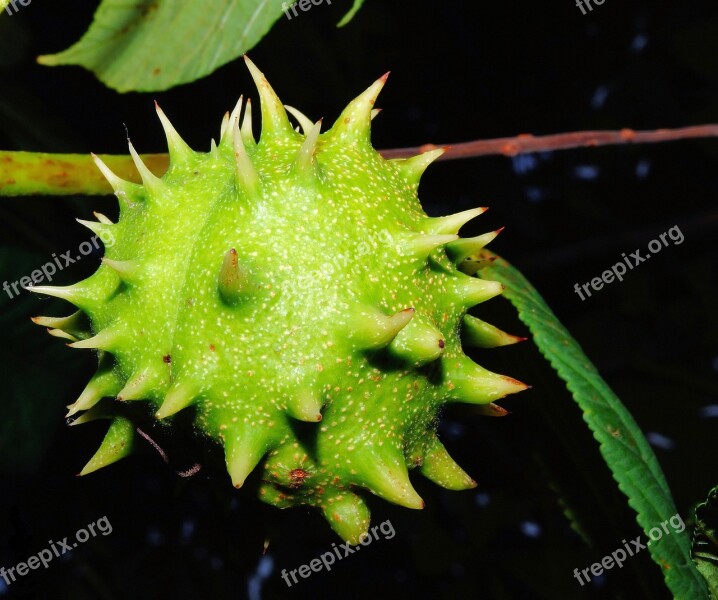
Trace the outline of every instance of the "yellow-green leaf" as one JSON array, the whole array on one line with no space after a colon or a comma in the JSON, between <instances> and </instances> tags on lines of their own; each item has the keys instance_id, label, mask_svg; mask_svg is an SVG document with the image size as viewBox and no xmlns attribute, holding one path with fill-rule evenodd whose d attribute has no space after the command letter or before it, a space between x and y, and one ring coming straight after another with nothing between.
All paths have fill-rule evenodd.
<instances>
[{"instance_id":1,"label":"yellow-green leaf","mask_svg":"<svg viewBox=\"0 0 718 600\"><path fill-rule=\"evenodd\" d=\"M351 21L362 6L365 0L354 0L353 6L345 15L340 21L337 26L342 27L346 25Z\"/></svg>"},{"instance_id":2,"label":"yellow-green leaf","mask_svg":"<svg viewBox=\"0 0 718 600\"><path fill-rule=\"evenodd\" d=\"M480 271L481 275L493 280L498 280L506 286L505 297L517 308L520 318L532 332L533 340L542 354L565 383L583 413L583 418L599 444L600 451L620 489L628 498L628 503L637 512L637 520L647 536L650 530L678 513L663 473L651 448L631 414L600 376L580 347L548 307L540 295L520 272L502 258ZM690 600L708 597L705 580L701 577L691 557L691 543L688 530L664 536L648 545L652 558L663 570L665 581L675 598ZM486 257L496 256L486 251Z\"/></svg>"},{"instance_id":3,"label":"yellow-green leaf","mask_svg":"<svg viewBox=\"0 0 718 600\"><path fill-rule=\"evenodd\" d=\"M77 43L60 53L38 57L39 63L50 66L65 65L79 65L91 70L108 86L121 92L136 91L160 91L201 78L246 52L256 45L283 14L282 7L284 0L204 0L200 2L178 2L174 0L145 0L134 2L123 0L103 0L96 12L90 28Z\"/></svg>"}]
</instances>

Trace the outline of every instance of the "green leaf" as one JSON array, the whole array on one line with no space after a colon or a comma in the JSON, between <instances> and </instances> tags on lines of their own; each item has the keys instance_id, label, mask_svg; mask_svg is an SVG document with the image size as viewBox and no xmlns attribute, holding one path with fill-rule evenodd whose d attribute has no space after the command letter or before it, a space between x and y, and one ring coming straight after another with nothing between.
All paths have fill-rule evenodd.
<instances>
[{"instance_id":1,"label":"green leaf","mask_svg":"<svg viewBox=\"0 0 718 600\"><path fill-rule=\"evenodd\" d=\"M39 57L39 63L50 66L65 65L80 65L94 72L103 83L119 92L138 91L159 91L202 78L255 46L283 14L282 7L286 0L204 0L200 2L179 2L168 0L144 0L133 2L122 0L103 0L96 12L90 28L78 42L63 52Z\"/></svg>"},{"instance_id":2,"label":"green leaf","mask_svg":"<svg viewBox=\"0 0 718 600\"><path fill-rule=\"evenodd\" d=\"M518 310L520 318L532 332L534 341L543 355L566 384L583 413L583 417L599 444L600 451L620 489L628 498L628 503L637 512L637 520L648 538L648 532L677 513L667 482L652 450L632 416L603 380L575 341L524 276L502 258L480 271L481 276L500 281L507 287L505 295ZM662 567L666 584L676 598L690 600L709 597L706 585L690 556L690 540L687 531L680 533L672 531L670 535L663 535L659 540L651 542L648 548L654 561ZM621 547L618 539L615 547ZM486 257L495 255L486 252Z\"/></svg>"},{"instance_id":3,"label":"green leaf","mask_svg":"<svg viewBox=\"0 0 718 600\"><path fill-rule=\"evenodd\" d=\"M354 0L354 4L350 10L341 20L336 27L342 27L346 25L351 21L362 6L365 0Z\"/></svg>"},{"instance_id":4,"label":"green leaf","mask_svg":"<svg viewBox=\"0 0 718 600\"><path fill-rule=\"evenodd\" d=\"M711 490L706 501L695 508L695 528L692 549L693 556L699 571L705 578L713 598L718 598L718 486Z\"/></svg>"}]
</instances>

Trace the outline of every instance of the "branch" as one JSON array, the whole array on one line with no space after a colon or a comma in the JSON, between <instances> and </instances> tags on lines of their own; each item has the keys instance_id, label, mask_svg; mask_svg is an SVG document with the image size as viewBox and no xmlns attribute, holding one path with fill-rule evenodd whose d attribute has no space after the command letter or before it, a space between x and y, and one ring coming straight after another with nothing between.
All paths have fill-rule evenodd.
<instances>
[{"instance_id":1,"label":"branch","mask_svg":"<svg viewBox=\"0 0 718 600\"><path fill-rule=\"evenodd\" d=\"M0 196L55 195L108 195L114 192L97 168L89 154L59 154L0 151ZM118 155L100 155L101 159L119 176L129 181L140 182L139 175L130 156ZM149 154L142 157L145 162L152 171L159 175L165 172L169 164L168 154Z\"/></svg>"},{"instance_id":2,"label":"branch","mask_svg":"<svg viewBox=\"0 0 718 600\"><path fill-rule=\"evenodd\" d=\"M630 129L622 129L618 131L587 131L537 136L522 134L515 137L509 137L460 143L449 145L447 152L438 159L445 160L495 155L512 156L528 153L610 145L653 143L699 138L718 137L718 124L710 124L673 129L660 129L653 131L637 131ZM417 147L385 150L380 153L386 158L403 158L445 146L429 144Z\"/></svg>"},{"instance_id":3,"label":"branch","mask_svg":"<svg viewBox=\"0 0 718 600\"><path fill-rule=\"evenodd\" d=\"M96 168L89 155L79 154L55 154L0 151L0 196L51 195L100 195L111 194L112 190ZM527 153L597 146L663 142L697 138L718 137L718 123L674 129L661 129L653 131L635 131L631 129L623 129L619 131L589 131L537 136L523 134L519 136L459 143L450 146L440 160L497 155L510 156ZM130 157L121 155L101 155L102 160L119 176L130 181L139 182L139 176ZM428 144L418 147L381 150L381 155L388 159L408 157L443 146ZM142 157L150 169L159 176L165 172L168 166L168 154L149 154Z\"/></svg>"}]
</instances>

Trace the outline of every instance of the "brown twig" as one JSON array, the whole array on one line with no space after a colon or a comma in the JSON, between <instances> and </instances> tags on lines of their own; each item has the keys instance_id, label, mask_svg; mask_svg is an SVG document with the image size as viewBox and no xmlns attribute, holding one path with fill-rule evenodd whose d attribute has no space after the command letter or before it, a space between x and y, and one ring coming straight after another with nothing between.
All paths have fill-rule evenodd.
<instances>
[{"instance_id":1,"label":"brown twig","mask_svg":"<svg viewBox=\"0 0 718 600\"><path fill-rule=\"evenodd\" d=\"M137 426L136 432L144 439L158 452L165 464L169 464L169 460L164 450L146 433ZM179 476L185 478L191 477L200 471L202 467L200 463L196 463L187 470L175 470L175 473Z\"/></svg>"},{"instance_id":2,"label":"brown twig","mask_svg":"<svg viewBox=\"0 0 718 600\"><path fill-rule=\"evenodd\" d=\"M618 131L586 131L536 136L529 134L521 134L515 137L509 137L450 144L447 151L439 160L445 160L495 155L512 156L526 153L612 145L664 142L695 138L718 137L718 124L710 124L673 129L660 129L653 131L636 131L632 129L622 129ZM403 158L446 146L430 144L426 144L418 147L392 149L380 151L385 158Z\"/></svg>"},{"instance_id":3,"label":"brown twig","mask_svg":"<svg viewBox=\"0 0 718 600\"><path fill-rule=\"evenodd\" d=\"M69 154L61 155L0 151L0 196L53 195L83 194L92 195L113 193L110 187L96 168L89 155ZM537 136L522 134L518 136L458 143L448 146L448 150L440 159L445 160L496 155L511 156L526 153L598 146L663 142L697 138L718 137L718 123L673 129L660 129L653 131L637 131L630 129L615 131L586 131ZM121 177L133 181L140 181L130 156L102 156L103 160ZM418 147L390 149L379 151L386 158L405 158L443 146L426 144ZM158 176L162 175L168 166L168 155L164 154L142 155L148 167Z\"/></svg>"}]
</instances>

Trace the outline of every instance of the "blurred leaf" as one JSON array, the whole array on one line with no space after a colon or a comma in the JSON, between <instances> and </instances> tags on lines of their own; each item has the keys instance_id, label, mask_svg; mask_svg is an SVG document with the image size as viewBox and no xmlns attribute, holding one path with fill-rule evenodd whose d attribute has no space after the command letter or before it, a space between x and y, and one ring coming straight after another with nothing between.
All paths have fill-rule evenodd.
<instances>
[{"instance_id":1,"label":"blurred leaf","mask_svg":"<svg viewBox=\"0 0 718 600\"><path fill-rule=\"evenodd\" d=\"M340 21L337 26L342 27L346 25L351 21L362 6L365 0L354 0L354 4L350 10Z\"/></svg>"},{"instance_id":2,"label":"blurred leaf","mask_svg":"<svg viewBox=\"0 0 718 600\"><path fill-rule=\"evenodd\" d=\"M502 282L507 288L505 295L519 311L519 317L531 330L535 344L566 384L583 413L583 417L599 443L601 453L623 493L628 496L629 504L637 513L637 521L646 533L651 529L677 513L668 485L652 450L632 416L603 380L575 341L557 319L531 284L505 260L499 259L481 271L481 275ZM684 599L704 598L708 595L705 584L690 556L690 543L686 534L674 533L651 542L648 548L654 561L664 569L665 580L674 597Z\"/></svg>"},{"instance_id":3,"label":"blurred leaf","mask_svg":"<svg viewBox=\"0 0 718 600\"><path fill-rule=\"evenodd\" d=\"M714 598L718 598L718 486L711 490L706 501L695 508L695 518L696 524L694 534L692 550L699 571L703 575Z\"/></svg>"},{"instance_id":4,"label":"blurred leaf","mask_svg":"<svg viewBox=\"0 0 718 600\"><path fill-rule=\"evenodd\" d=\"M194 81L207 75L246 52L256 45L282 15L284 0L213 0L179 3L168 0L144 0L129 3L123 0L103 0L95 14L93 22L82 38L68 49L59 53L39 57L39 63L50 66L65 65L79 65L93 71L104 84L120 92L165 90L174 86Z\"/></svg>"}]
</instances>

